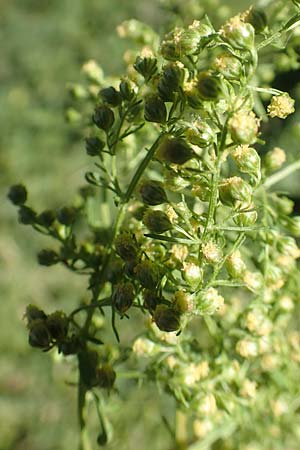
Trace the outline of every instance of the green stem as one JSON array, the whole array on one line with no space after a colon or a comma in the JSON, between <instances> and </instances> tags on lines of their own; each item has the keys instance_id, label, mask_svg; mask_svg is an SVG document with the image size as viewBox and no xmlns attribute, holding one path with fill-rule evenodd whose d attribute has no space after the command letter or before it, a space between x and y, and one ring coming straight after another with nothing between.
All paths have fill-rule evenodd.
<instances>
[{"instance_id":1,"label":"green stem","mask_svg":"<svg viewBox=\"0 0 300 450\"><path fill-rule=\"evenodd\" d=\"M267 189L284 179L290 175L294 172L300 169L300 160L299 160L292 163L285 167L284 168L273 175L267 178L263 184L263 186Z\"/></svg>"},{"instance_id":2,"label":"green stem","mask_svg":"<svg viewBox=\"0 0 300 450\"><path fill-rule=\"evenodd\" d=\"M86 393L87 391L81 379L81 375L79 373L78 394L78 417L80 429L80 431L79 450L92 450L92 448L89 440L88 431L86 425Z\"/></svg>"}]
</instances>

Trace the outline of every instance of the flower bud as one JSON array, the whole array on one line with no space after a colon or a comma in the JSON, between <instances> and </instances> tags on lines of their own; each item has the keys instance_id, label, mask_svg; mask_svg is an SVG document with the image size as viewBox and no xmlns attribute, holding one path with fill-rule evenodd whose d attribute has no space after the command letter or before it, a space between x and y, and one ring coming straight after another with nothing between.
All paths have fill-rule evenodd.
<instances>
[{"instance_id":1,"label":"flower bud","mask_svg":"<svg viewBox=\"0 0 300 450\"><path fill-rule=\"evenodd\" d=\"M170 163L182 165L192 158L193 158L194 154L192 149L186 142L186 141L180 138L165 138L162 142L158 149L157 154L157 158L162 161Z\"/></svg>"},{"instance_id":2,"label":"flower bud","mask_svg":"<svg viewBox=\"0 0 300 450\"><path fill-rule=\"evenodd\" d=\"M113 292L112 297L112 303L115 309L122 315L132 306L134 300L135 294L134 285L130 282L124 282L116 285Z\"/></svg>"},{"instance_id":3,"label":"flower bud","mask_svg":"<svg viewBox=\"0 0 300 450\"><path fill-rule=\"evenodd\" d=\"M165 102L173 102L175 98L175 93L173 89L171 87L168 82L165 78L161 76L158 81L157 87L160 98Z\"/></svg>"},{"instance_id":4,"label":"flower bud","mask_svg":"<svg viewBox=\"0 0 300 450\"><path fill-rule=\"evenodd\" d=\"M48 349L51 343L51 337L49 331L45 322L45 320L41 319L37 319L32 321L29 325L29 344L33 347L35 347L43 349Z\"/></svg>"},{"instance_id":5,"label":"flower bud","mask_svg":"<svg viewBox=\"0 0 300 450\"><path fill-rule=\"evenodd\" d=\"M167 197L161 183L157 181L151 180L147 181L144 181L140 186L139 192L140 192L142 199L143 203L147 205L153 206L162 204L163 203L167 202Z\"/></svg>"},{"instance_id":6,"label":"flower bud","mask_svg":"<svg viewBox=\"0 0 300 450\"><path fill-rule=\"evenodd\" d=\"M158 305L155 310L154 313L153 317L154 321L159 329L163 331L169 332L176 331L180 328L180 317L179 313L172 308L165 305Z\"/></svg>"},{"instance_id":7,"label":"flower bud","mask_svg":"<svg viewBox=\"0 0 300 450\"><path fill-rule=\"evenodd\" d=\"M115 119L113 111L108 107L104 105L102 105L96 107L92 119L95 125L99 128L107 132L109 131L113 124Z\"/></svg>"},{"instance_id":8,"label":"flower bud","mask_svg":"<svg viewBox=\"0 0 300 450\"><path fill-rule=\"evenodd\" d=\"M239 80L243 72L243 68L242 64L239 59L229 54L224 53L226 54L221 54L214 62L213 68L224 76L226 79L231 80Z\"/></svg>"},{"instance_id":9,"label":"flower bud","mask_svg":"<svg viewBox=\"0 0 300 450\"><path fill-rule=\"evenodd\" d=\"M229 128L231 135L233 141L238 144L251 144L255 142L258 133L259 121L255 116L254 112L241 111L237 111L232 117L229 121Z\"/></svg>"},{"instance_id":10,"label":"flower bud","mask_svg":"<svg viewBox=\"0 0 300 450\"><path fill-rule=\"evenodd\" d=\"M241 50L253 50L254 46L254 38L255 32L253 26L249 23L245 23L241 20L240 16L235 16L227 21L221 29L221 34L225 41L226 41L235 48Z\"/></svg>"},{"instance_id":11,"label":"flower bud","mask_svg":"<svg viewBox=\"0 0 300 450\"><path fill-rule=\"evenodd\" d=\"M177 61L178 62L170 63L163 67L162 77L172 90L176 92L179 91L184 81L185 75L185 70L183 64Z\"/></svg>"},{"instance_id":12,"label":"flower bud","mask_svg":"<svg viewBox=\"0 0 300 450\"><path fill-rule=\"evenodd\" d=\"M216 264L221 261L222 255L222 251L215 242L211 241L208 242L202 245L202 253L204 258L207 263L212 264Z\"/></svg>"},{"instance_id":13,"label":"flower bud","mask_svg":"<svg viewBox=\"0 0 300 450\"><path fill-rule=\"evenodd\" d=\"M82 70L85 75L93 82L97 82L95 83L100 84L103 82L104 76L102 68L97 64L95 60L89 60L82 66Z\"/></svg>"},{"instance_id":14,"label":"flower bud","mask_svg":"<svg viewBox=\"0 0 300 450\"><path fill-rule=\"evenodd\" d=\"M256 210L251 210L247 211L242 211L237 214L233 215L233 220L236 225L242 227L248 227L254 225L254 224L257 220L258 216L258 214ZM251 205L249 205L249 208L251 208Z\"/></svg>"},{"instance_id":15,"label":"flower bud","mask_svg":"<svg viewBox=\"0 0 300 450\"><path fill-rule=\"evenodd\" d=\"M287 228L292 235L296 237L300 237L300 216L296 216L289 218L286 225Z\"/></svg>"},{"instance_id":16,"label":"flower bud","mask_svg":"<svg viewBox=\"0 0 300 450\"><path fill-rule=\"evenodd\" d=\"M134 235L127 232L123 232L116 238L115 242L115 246L117 254L125 261L136 261L138 256L139 251L138 247L137 242Z\"/></svg>"},{"instance_id":17,"label":"flower bud","mask_svg":"<svg viewBox=\"0 0 300 450\"><path fill-rule=\"evenodd\" d=\"M150 122L160 123L164 123L166 122L167 114L167 110L164 101L159 98L159 97L155 95L152 95L147 98L146 97L144 108L144 119Z\"/></svg>"},{"instance_id":18,"label":"flower bud","mask_svg":"<svg viewBox=\"0 0 300 450\"><path fill-rule=\"evenodd\" d=\"M182 274L184 279L190 287L191 286L195 290L198 286L200 282L201 284L203 277L203 271L199 265L195 260L195 262L189 261L191 262L184 262L183 265Z\"/></svg>"},{"instance_id":19,"label":"flower bud","mask_svg":"<svg viewBox=\"0 0 300 450\"><path fill-rule=\"evenodd\" d=\"M135 85L131 80L127 79L123 79L120 83L119 87L120 91L120 94L123 100L127 101L131 101L134 97L136 92L135 93L136 87Z\"/></svg>"},{"instance_id":20,"label":"flower bud","mask_svg":"<svg viewBox=\"0 0 300 450\"><path fill-rule=\"evenodd\" d=\"M135 70L139 73L144 77L146 81L149 81L152 77L157 71L157 60L155 57L151 56L147 56L143 57L144 56L138 56L135 61L134 66Z\"/></svg>"},{"instance_id":21,"label":"flower bud","mask_svg":"<svg viewBox=\"0 0 300 450\"><path fill-rule=\"evenodd\" d=\"M252 148L247 145L240 145L230 154L237 165L240 171L244 173L250 174L258 178L260 177L260 158L256 150Z\"/></svg>"},{"instance_id":22,"label":"flower bud","mask_svg":"<svg viewBox=\"0 0 300 450\"><path fill-rule=\"evenodd\" d=\"M192 312L194 306L194 302L192 300L191 296L185 292L181 290L175 292L173 300L173 307L179 314L183 314L187 313Z\"/></svg>"},{"instance_id":23,"label":"flower bud","mask_svg":"<svg viewBox=\"0 0 300 450\"><path fill-rule=\"evenodd\" d=\"M123 274L124 270L124 265L122 261L118 260L114 260L108 265L107 272L107 280L111 282L112 284L116 284L119 281Z\"/></svg>"},{"instance_id":24,"label":"flower bud","mask_svg":"<svg viewBox=\"0 0 300 450\"><path fill-rule=\"evenodd\" d=\"M40 309L34 305L31 304L27 306L26 309L24 316L26 318L27 322L27 325L29 328L31 324L36 320L46 320L47 316L44 312L44 311Z\"/></svg>"},{"instance_id":25,"label":"flower bud","mask_svg":"<svg viewBox=\"0 0 300 450\"><path fill-rule=\"evenodd\" d=\"M289 236L281 236L277 243L278 252L282 254L282 255L289 256L295 259L299 258L300 254L300 250L294 238L293 238Z\"/></svg>"},{"instance_id":26,"label":"flower bud","mask_svg":"<svg viewBox=\"0 0 300 450\"><path fill-rule=\"evenodd\" d=\"M134 342L132 348L133 353L140 357L150 357L156 354L158 350L158 346L157 346L150 340L146 338L137 338Z\"/></svg>"},{"instance_id":27,"label":"flower bud","mask_svg":"<svg viewBox=\"0 0 300 450\"><path fill-rule=\"evenodd\" d=\"M143 306L151 312L155 310L156 306L161 303L162 299L162 298L157 295L154 290L148 290L146 289L143 293L143 297L144 301Z\"/></svg>"},{"instance_id":28,"label":"flower bud","mask_svg":"<svg viewBox=\"0 0 300 450\"><path fill-rule=\"evenodd\" d=\"M98 384L97 373L97 367L99 359L99 356L97 352L92 350L85 350L79 353L78 352L79 369L80 375L83 382L89 390L90 389Z\"/></svg>"},{"instance_id":29,"label":"flower bud","mask_svg":"<svg viewBox=\"0 0 300 450\"><path fill-rule=\"evenodd\" d=\"M12 203L17 206L23 205L26 202L27 198L27 191L25 187L21 184L19 184L11 186L7 196Z\"/></svg>"},{"instance_id":30,"label":"flower bud","mask_svg":"<svg viewBox=\"0 0 300 450\"><path fill-rule=\"evenodd\" d=\"M187 29L177 27L175 30L167 34L161 44L160 52L165 59L170 60L179 60L186 56L195 54L198 50L201 37L196 30L191 28Z\"/></svg>"},{"instance_id":31,"label":"flower bud","mask_svg":"<svg viewBox=\"0 0 300 450\"><path fill-rule=\"evenodd\" d=\"M219 78L215 75L214 75L209 72L201 72L198 76L197 80L196 85L197 90L200 96L203 100L216 100L218 99L221 92L221 82Z\"/></svg>"},{"instance_id":32,"label":"flower bud","mask_svg":"<svg viewBox=\"0 0 300 450\"><path fill-rule=\"evenodd\" d=\"M100 90L99 95L101 96L103 103L107 104L110 106L115 107L121 104L122 100L122 98L120 94L114 87L110 86L111 87L105 88Z\"/></svg>"},{"instance_id":33,"label":"flower bud","mask_svg":"<svg viewBox=\"0 0 300 450\"><path fill-rule=\"evenodd\" d=\"M64 207L60 209L57 214L57 220L63 225L67 226L71 226L73 223L75 219L76 215L76 209L72 207Z\"/></svg>"},{"instance_id":34,"label":"flower bud","mask_svg":"<svg viewBox=\"0 0 300 450\"><path fill-rule=\"evenodd\" d=\"M155 289L158 283L159 279L159 273L157 267L152 261L148 260L144 260L138 264L134 267L134 273L136 277L140 283L144 288L151 289Z\"/></svg>"},{"instance_id":35,"label":"flower bud","mask_svg":"<svg viewBox=\"0 0 300 450\"><path fill-rule=\"evenodd\" d=\"M192 123L190 127L187 129L186 134L187 140L192 144L196 145L201 148L209 147L214 142L215 138L215 133L211 127L206 122L198 120L198 121Z\"/></svg>"},{"instance_id":36,"label":"flower bud","mask_svg":"<svg viewBox=\"0 0 300 450\"><path fill-rule=\"evenodd\" d=\"M110 390L113 386L115 382L116 377L116 373L110 364L103 364L101 367L96 370L96 378L97 376L98 385L100 388L104 388Z\"/></svg>"},{"instance_id":37,"label":"flower bud","mask_svg":"<svg viewBox=\"0 0 300 450\"><path fill-rule=\"evenodd\" d=\"M96 137L88 137L90 138L86 138L85 143L86 141L86 151L89 156L98 156L102 153L101 152L105 146L105 144L103 141Z\"/></svg>"},{"instance_id":38,"label":"flower bud","mask_svg":"<svg viewBox=\"0 0 300 450\"><path fill-rule=\"evenodd\" d=\"M285 151L278 147L274 147L273 149L267 152L264 158L264 165L266 169L268 172L272 172L278 170L283 165L286 160L286 155Z\"/></svg>"},{"instance_id":39,"label":"flower bud","mask_svg":"<svg viewBox=\"0 0 300 450\"><path fill-rule=\"evenodd\" d=\"M64 312L60 311L55 311L55 312L51 314L47 317L46 322L47 327L52 339L59 341L62 341L67 337L68 329L69 324L68 319Z\"/></svg>"},{"instance_id":40,"label":"flower bud","mask_svg":"<svg viewBox=\"0 0 300 450\"><path fill-rule=\"evenodd\" d=\"M227 271L231 277L235 279L239 279L242 278L246 271L246 266L242 258L241 259L241 255L240 251L236 250L236 251L230 254L226 259L225 266Z\"/></svg>"},{"instance_id":41,"label":"flower bud","mask_svg":"<svg viewBox=\"0 0 300 450\"><path fill-rule=\"evenodd\" d=\"M292 114L295 110L294 106L295 100L290 97L288 93L284 93L284 94L272 97L270 105L266 108L271 118L277 117L283 119L285 119L288 115Z\"/></svg>"},{"instance_id":42,"label":"flower bud","mask_svg":"<svg viewBox=\"0 0 300 450\"><path fill-rule=\"evenodd\" d=\"M59 262L59 258L57 253L54 251L50 249L43 249L37 254L39 264L45 266L51 266L56 264Z\"/></svg>"},{"instance_id":43,"label":"flower bud","mask_svg":"<svg viewBox=\"0 0 300 450\"><path fill-rule=\"evenodd\" d=\"M59 343L59 351L61 351L65 356L78 354L82 349L82 342L78 335L74 335L69 338L66 338L63 342Z\"/></svg>"},{"instance_id":44,"label":"flower bud","mask_svg":"<svg viewBox=\"0 0 300 450\"><path fill-rule=\"evenodd\" d=\"M198 314L203 315L208 314L206 315L211 315L221 309L224 304L224 299L218 292L215 288L212 287L200 292L195 299L196 307Z\"/></svg>"},{"instance_id":45,"label":"flower bud","mask_svg":"<svg viewBox=\"0 0 300 450\"><path fill-rule=\"evenodd\" d=\"M56 218L56 215L54 211L49 209L44 211L38 215L37 220L39 224L47 228L51 227L51 226L54 222Z\"/></svg>"},{"instance_id":46,"label":"flower bud","mask_svg":"<svg viewBox=\"0 0 300 450\"><path fill-rule=\"evenodd\" d=\"M35 223L36 221L36 214L34 210L32 208L21 205L18 212L18 219L19 223L26 225L31 225Z\"/></svg>"},{"instance_id":47,"label":"flower bud","mask_svg":"<svg viewBox=\"0 0 300 450\"><path fill-rule=\"evenodd\" d=\"M148 209L145 213L143 217L143 221L144 225L148 228L150 232L160 234L172 229L172 225L166 213L162 212L164 211L154 210Z\"/></svg>"},{"instance_id":48,"label":"flower bud","mask_svg":"<svg viewBox=\"0 0 300 450\"><path fill-rule=\"evenodd\" d=\"M224 179L219 187L219 192L220 198L223 204L236 208L236 209L250 205L251 202L252 190L250 185L240 177L232 177L230 178Z\"/></svg>"},{"instance_id":49,"label":"flower bud","mask_svg":"<svg viewBox=\"0 0 300 450\"><path fill-rule=\"evenodd\" d=\"M255 341L248 338L246 338L237 342L236 346L236 350L238 354L245 358L254 357L258 355L258 346L256 342Z\"/></svg>"},{"instance_id":50,"label":"flower bud","mask_svg":"<svg viewBox=\"0 0 300 450\"><path fill-rule=\"evenodd\" d=\"M184 83L184 93L187 101L190 107L194 109L198 109L202 108L203 104L203 101L199 94L199 92L197 88L197 80L192 80Z\"/></svg>"},{"instance_id":51,"label":"flower bud","mask_svg":"<svg viewBox=\"0 0 300 450\"><path fill-rule=\"evenodd\" d=\"M290 199L288 197L284 196L279 197L278 195L274 194L273 193L272 199L273 203L274 203L279 214L284 215L289 215L293 212L294 206L294 202Z\"/></svg>"}]
</instances>

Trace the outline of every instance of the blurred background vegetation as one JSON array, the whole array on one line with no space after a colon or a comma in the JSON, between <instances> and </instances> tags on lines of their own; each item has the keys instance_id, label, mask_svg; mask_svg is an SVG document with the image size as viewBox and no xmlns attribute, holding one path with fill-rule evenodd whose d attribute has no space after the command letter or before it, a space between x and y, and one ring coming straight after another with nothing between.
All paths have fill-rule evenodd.
<instances>
[{"instance_id":1,"label":"blurred background vegetation","mask_svg":"<svg viewBox=\"0 0 300 450\"><path fill-rule=\"evenodd\" d=\"M84 174L91 163L84 152L83 135L65 121L64 111L68 101L66 83L80 81L80 67L88 59L96 59L108 75L122 74L122 55L129 44L119 39L115 30L120 21L134 17L159 29L172 18L159 12L158 0L151 3L144 0L1 0L0 23L0 36L2 44L0 71L0 120L1 124L0 143L0 163L3 200L0 242L0 278L2 298L0 305L0 450L63 450L77 447L76 390L71 386L66 386L65 380L75 379L72 368L58 362L53 365L53 358L29 347L27 343L27 334L22 318L27 303L35 303L49 312L63 307L69 313L85 295L85 283L59 267L48 269L37 265L36 252L50 243L29 229L18 224L15 210L5 198L9 185L21 182L29 187L30 200L38 209L62 206L73 199L78 188L83 184ZM166 450L170 444L168 433L161 423L161 414L170 406L167 400L148 390L132 390L125 402L116 399L110 412L116 424L123 424L111 448L133 449L138 445L140 449ZM250 1L229 2L225 1L221 3L224 17L230 15L229 4L234 12L250 5ZM177 4L184 6L187 2L177 0ZM215 4L210 1L212 11Z\"/></svg>"}]
</instances>

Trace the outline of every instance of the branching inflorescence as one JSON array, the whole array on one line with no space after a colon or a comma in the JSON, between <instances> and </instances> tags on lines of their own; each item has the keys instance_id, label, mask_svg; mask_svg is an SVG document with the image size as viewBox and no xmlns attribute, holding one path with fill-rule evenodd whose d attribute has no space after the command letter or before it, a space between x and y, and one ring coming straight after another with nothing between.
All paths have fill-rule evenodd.
<instances>
[{"instance_id":1,"label":"branching inflorescence","mask_svg":"<svg viewBox=\"0 0 300 450\"><path fill-rule=\"evenodd\" d=\"M9 193L10 200L19 207L19 221L59 241L59 250L45 249L38 254L39 263L48 267L61 262L69 270L87 277L90 302L81 304L69 314L58 310L49 315L34 305L27 306L26 315L30 345L47 351L55 347L64 355L77 355L79 375L78 388L82 450L89 450L84 411L87 391L91 391L99 407L98 388L112 389L118 377L118 360L111 361L97 351L105 346L102 330L97 328L95 317L100 316L111 322L116 339L123 345L121 318L128 317L136 307L145 330L134 340L127 359L135 361L137 370L132 376L158 382L175 399L179 419L186 415L193 425L186 436L175 436L178 448L203 449L218 441L221 448L239 449L252 442L260 448L286 448L287 439L300 439L298 426L288 426L300 406L298 380L300 357L300 336L294 310L299 294L299 274L296 261L300 254L295 238L300 237L300 217L292 216L293 203L289 198L270 190L276 183L300 167L299 160L285 166L286 154L280 147L269 148L263 125L268 120L284 119L294 112L294 100L286 93L260 83L260 58L270 58L274 49L268 46L280 39L289 37L300 21L299 7L296 1L289 5L279 19L273 13L274 29L263 12L253 8L229 20L217 31L206 16L185 27L177 27L160 39L152 29L136 21L126 21L118 29L120 35L133 38L144 45L138 54L126 53L127 74L108 88L99 65L91 61L82 68L88 80L86 86L73 86L74 95L93 105L85 151L95 159L95 170L85 174L88 185L82 189L80 203L56 211L46 210L38 213L28 206L26 189L21 185L12 186ZM110 439L100 415L102 429L97 442L103 446ZM79 220L85 220L86 238L77 232ZM95 217L101 201L109 217ZM262 438L261 431L272 427L275 434ZM140 358L144 360L143 368L138 372Z\"/></svg>"}]
</instances>

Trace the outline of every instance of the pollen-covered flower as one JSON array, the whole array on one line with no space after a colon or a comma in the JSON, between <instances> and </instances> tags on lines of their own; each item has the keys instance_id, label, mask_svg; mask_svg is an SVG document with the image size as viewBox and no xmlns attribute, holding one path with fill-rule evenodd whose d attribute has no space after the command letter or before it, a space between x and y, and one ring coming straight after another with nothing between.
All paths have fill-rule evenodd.
<instances>
[{"instance_id":1,"label":"pollen-covered flower","mask_svg":"<svg viewBox=\"0 0 300 450\"><path fill-rule=\"evenodd\" d=\"M284 93L284 94L272 97L271 102L267 109L269 114L271 118L277 117L283 119L285 119L288 115L292 114L295 110L294 106L295 100L290 97L288 93Z\"/></svg>"}]
</instances>

